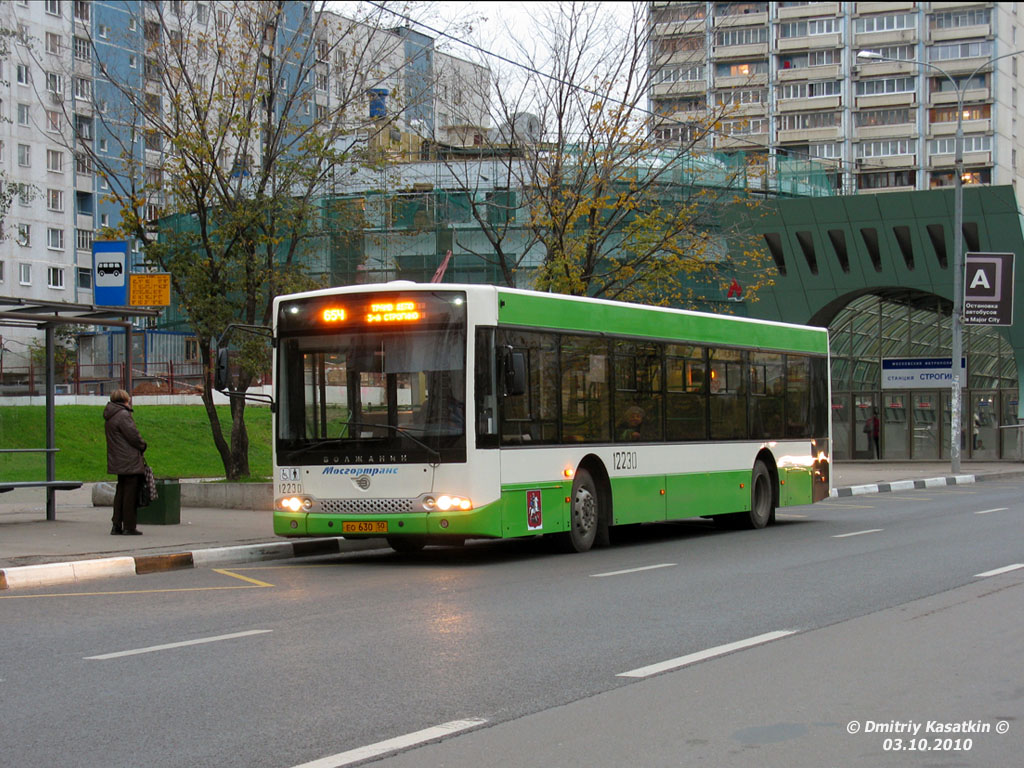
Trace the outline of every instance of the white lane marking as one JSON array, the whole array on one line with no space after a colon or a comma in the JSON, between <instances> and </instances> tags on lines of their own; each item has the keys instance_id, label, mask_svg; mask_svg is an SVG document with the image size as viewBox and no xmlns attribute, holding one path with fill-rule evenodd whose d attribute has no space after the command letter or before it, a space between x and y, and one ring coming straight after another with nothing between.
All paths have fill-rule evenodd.
<instances>
[{"instance_id":1,"label":"white lane marking","mask_svg":"<svg viewBox=\"0 0 1024 768\"><path fill-rule=\"evenodd\" d=\"M885 530L883 529L870 529L866 530L832 536L832 538L843 538L856 536L878 532Z\"/></svg>"},{"instance_id":2,"label":"white lane marking","mask_svg":"<svg viewBox=\"0 0 1024 768\"><path fill-rule=\"evenodd\" d=\"M981 573L975 575L975 578L984 578L1003 574L1024 568L1024 564L1015 564Z\"/></svg>"},{"instance_id":3,"label":"white lane marking","mask_svg":"<svg viewBox=\"0 0 1024 768\"><path fill-rule=\"evenodd\" d=\"M978 514L978 515L991 513L992 512L1007 511L1009 508L995 508L991 509L983 510L974 512L974 514Z\"/></svg>"},{"instance_id":4,"label":"white lane marking","mask_svg":"<svg viewBox=\"0 0 1024 768\"><path fill-rule=\"evenodd\" d=\"M764 634L679 657L618 674L617 677L645 678L663 672L680 668L707 659L712 658L738 650L769 642L795 633L797 630L782 630Z\"/></svg>"},{"instance_id":5,"label":"white lane marking","mask_svg":"<svg viewBox=\"0 0 1024 768\"><path fill-rule=\"evenodd\" d=\"M229 634L147 647L87 657L83 657L86 660L104 660L166 650L195 645L203 644L272 632L274 630L262 629L260 630L252 630Z\"/></svg>"},{"instance_id":6,"label":"white lane marking","mask_svg":"<svg viewBox=\"0 0 1024 768\"><path fill-rule=\"evenodd\" d=\"M650 570L676 566L676 563L662 563L664 564L659 564L614 571L595 574L590 575L591 578L600 578L610 576L620 575L633 573Z\"/></svg>"},{"instance_id":7,"label":"white lane marking","mask_svg":"<svg viewBox=\"0 0 1024 768\"><path fill-rule=\"evenodd\" d=\"M452 721L436 726L315 760L293 767L297 768L338 768L391 752L404 749L438 739L451 734L477 727L486 723L486 719L475 718Z\"/></svg>"}]
</instances>

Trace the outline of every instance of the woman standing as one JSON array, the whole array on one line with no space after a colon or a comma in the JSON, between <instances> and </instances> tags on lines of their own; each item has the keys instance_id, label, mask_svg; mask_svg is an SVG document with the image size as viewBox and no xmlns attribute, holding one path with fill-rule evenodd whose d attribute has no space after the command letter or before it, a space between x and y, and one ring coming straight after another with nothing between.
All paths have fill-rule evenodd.
<instances>
[{"instance_id":1,"label":"woman standing","mask_svg":"<svg viewBox=\"0 0 1024 768\"><path fill-rule=\"evenodd\" d=\"M132 415L131 398L128 392L118 388L112 393L104 411L108 472L118 477L113 505L112 535L141 535L136 526L137 501L141 484L144 480L145 463L142 455L147 447L138 430Z\"/></svg>"}]
</instances>

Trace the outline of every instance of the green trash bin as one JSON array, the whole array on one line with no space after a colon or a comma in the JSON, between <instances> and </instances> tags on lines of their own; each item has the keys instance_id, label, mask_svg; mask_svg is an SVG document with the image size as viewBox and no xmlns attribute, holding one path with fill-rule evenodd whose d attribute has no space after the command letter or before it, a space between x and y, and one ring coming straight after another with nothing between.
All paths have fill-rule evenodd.
<instances>
[{"instance_id":1,"label":"green trash bin","mask_svg":"<svg viewBox=\"0 0 1024 768\"><path fill-rule=\"evenodd\" d=\"M157 498L147 506L138 509L136 522L140 525L169 525L180 524L180 485L178 479L156 479Z\"/></svg>"}]
</instances>

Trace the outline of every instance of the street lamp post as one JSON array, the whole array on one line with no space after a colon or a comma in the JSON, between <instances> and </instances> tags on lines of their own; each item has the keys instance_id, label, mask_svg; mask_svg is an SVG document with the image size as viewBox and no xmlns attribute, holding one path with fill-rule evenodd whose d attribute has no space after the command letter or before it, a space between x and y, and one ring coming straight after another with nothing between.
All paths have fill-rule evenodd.
<instances>
[{"instance_id":1,"label":"street lamp post","mask_svg":"<svg viewBox=\"0 0 1024 768\"><path fill-rule=\"evenodd\" d=\"M963 108L966 88L977 73L997 60L1022 53L1022 49L990 58L973 70L961 84L944 69L932 63L913 59L896 59L884 56L876 51L863 50L857 53L857 59L864 61L889 61L915 64L931 68L942 74L954 87L957 97L957 114L955 140L954 169L954 237L952 335L951 351L952 361L950 452L952 474L959 474L961 467L961 452L962 430L961 422L963 381L961 365L963 339L962 334L964 253L963 248Z\"/></svg>"}]
</instances>

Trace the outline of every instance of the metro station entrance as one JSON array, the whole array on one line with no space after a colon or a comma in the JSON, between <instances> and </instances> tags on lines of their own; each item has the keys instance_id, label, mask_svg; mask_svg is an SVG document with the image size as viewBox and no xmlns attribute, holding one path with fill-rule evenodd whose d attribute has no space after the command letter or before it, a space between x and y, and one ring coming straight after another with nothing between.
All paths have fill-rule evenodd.
<instances>
[{"instance_id":1,"label":"metro station entrance","mask_svg":"<svg viewBox=\"0 0 1024 768\"><path fill-rule=\"evenodd\" d=\"M894 389L882 387L882 361L887 358L950 358L949 302L932 295L893 292L885 296L861 296L842 309L830 325L832 357L832 417L833 455L836 460L903 460L938 461L950 459L951 394L948 388L924 389ZM965 328L964 352L967 359L967 387L962 391L961 422L961 457L966 460L1022 460L1017 416L1018 396L1016 362L1009 344L997 328L973 326ZM878 417L877 453L871 426L873 415Z\"/></svg>"}]
</instances>

